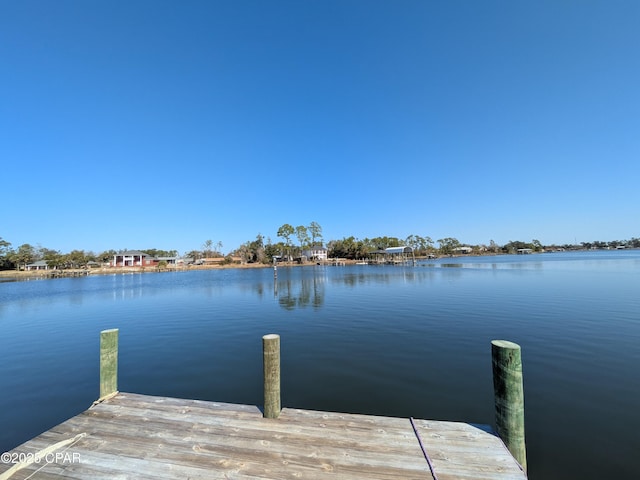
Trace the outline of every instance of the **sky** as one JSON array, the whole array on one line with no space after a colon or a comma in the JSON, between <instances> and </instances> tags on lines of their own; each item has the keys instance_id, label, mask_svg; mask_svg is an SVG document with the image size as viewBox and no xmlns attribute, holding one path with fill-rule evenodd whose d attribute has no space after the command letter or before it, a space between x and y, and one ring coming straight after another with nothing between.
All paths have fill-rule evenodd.
<instances>
[{"instance_id":1,"label":"sky","mask_svg":"<svg viewBox=\"0 0 640 480\"><path fill-rule=\"evenodd\" d=\"M184 252L201 248L205 241L221 242L226 253L261 234L276 243L279 226L320 224L324 239L426 236L434 240L452 236L467 245L539 240L546 245L598 240L621 240L640 236L640 3L636 0L441 1L423 0L193 1L133 0L0 0L0 236L15 248L24 243L62 251L154 248Z\"/></svg>"}]
</instances>

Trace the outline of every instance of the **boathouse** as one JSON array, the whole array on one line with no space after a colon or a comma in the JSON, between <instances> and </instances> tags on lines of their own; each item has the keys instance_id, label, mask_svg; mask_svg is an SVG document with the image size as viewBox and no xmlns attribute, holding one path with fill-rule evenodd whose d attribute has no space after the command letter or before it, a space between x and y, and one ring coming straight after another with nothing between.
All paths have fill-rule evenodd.
<instances>
[{"instance_id":1,"label":"boathouse","mask_svg":"<svg viewBox=\"0 0 640 480\"><path fill-rule=\"evenodd\" d=\"M383 250L378 250L370 253L374 256L374 263L381 264L403 264L415 262L415 255L412 247L404 246L399 246L397 247L390 247Z\"/></svg>"}]
</instances>

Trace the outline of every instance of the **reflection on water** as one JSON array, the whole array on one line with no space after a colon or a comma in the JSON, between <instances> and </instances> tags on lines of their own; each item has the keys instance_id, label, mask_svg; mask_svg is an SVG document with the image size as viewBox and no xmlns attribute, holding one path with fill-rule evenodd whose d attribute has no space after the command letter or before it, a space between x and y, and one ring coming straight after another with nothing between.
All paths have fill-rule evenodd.
<instances>
[{"instance_id":1,"label":"reflection on water","mask_svg":"<svg viewBox=\"0 0 640 480\"><path fill-rule=\"evenodd\" d=\"M326 278L321 276L314 276L310 278L304 278L280 280L274 280L275 287L274 292L278 299L279 305L287 310L291 310L295 308L304 308L308 306L312 306L317 309L322 306L324 302Z\"/></svg>"}]
</instances>

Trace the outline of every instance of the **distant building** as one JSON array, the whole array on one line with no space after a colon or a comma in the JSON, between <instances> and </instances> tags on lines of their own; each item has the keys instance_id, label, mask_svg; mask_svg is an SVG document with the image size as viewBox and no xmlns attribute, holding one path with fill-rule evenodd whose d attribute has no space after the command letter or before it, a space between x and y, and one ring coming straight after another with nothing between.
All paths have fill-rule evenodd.
<instances>
[{"instance_id":1,"label":"distant building","mask_svg":"<svg viewBox=\"0 0 640 480\"><path fill-rule=\"evenodd\" d=\"M50 268L45 260L41 260L30 264L27 264L25 267L26 270L47 270Z\"/></svg>"},{"instance_id":2,"label":"distant building","mask_svg":"<svg viewBox=\"0 0 640 480\"><path fill-rule=\"evenodd\" d=\"M457 247L453 249L454 254L455 253L462 254L468 254L472 253L473 249L472 247L466 246L460 246L462 247Z\"/></svg>"},{"instance_id":3,"label":"distant building","mask_svg":"<svg viewBox=\"0 0 640 480\"><path fill-rule=\"evenodd\" d=\"M118 267L129 267L136 266L140 267L147 266L153 266L158 264L156 259L143 252L137 251L127 251L114 255L111 266Z\"/></svg>"},{"instance_id":4,"label":"distant building","mask_svg":"<svg viewBox=\"0 0 640 480\"><path fill-rule=\"evenodd\" d=\"M314 245L305 250L303 250L302 255L306 257L310 260L321 260L326 261L328 257L327 258L328 249L319 245Z\"/></svg>"}]
</instances>

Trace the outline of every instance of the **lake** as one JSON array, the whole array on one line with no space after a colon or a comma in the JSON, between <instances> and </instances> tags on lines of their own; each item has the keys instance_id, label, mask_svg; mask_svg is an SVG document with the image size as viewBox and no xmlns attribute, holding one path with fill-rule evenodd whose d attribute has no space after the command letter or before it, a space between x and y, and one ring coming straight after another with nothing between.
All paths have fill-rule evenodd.
<instances>
[{"instance_id":1,"label":"lake","mask_svg":"<svg viewBox=\"0 0 640 480\"><path fill-rule=\"evenodd\" d=\"M282 404L288 407L494 424L490 344L492 339L508 339L522 346L528 464L530 479L638 479L637 454L640 442L640 250L623 251L569 252L511 256L448 258L421 262L416 266L319 266L279 268L276 281L271 268L111 275L0 283L0 425L0 449L4 452L84 410L98 397L99 331L110 328L120 328L119 390L129 392L250 404L262 404L262 334L280 333L282 345Z\"/></svg>"}]
</instances>

